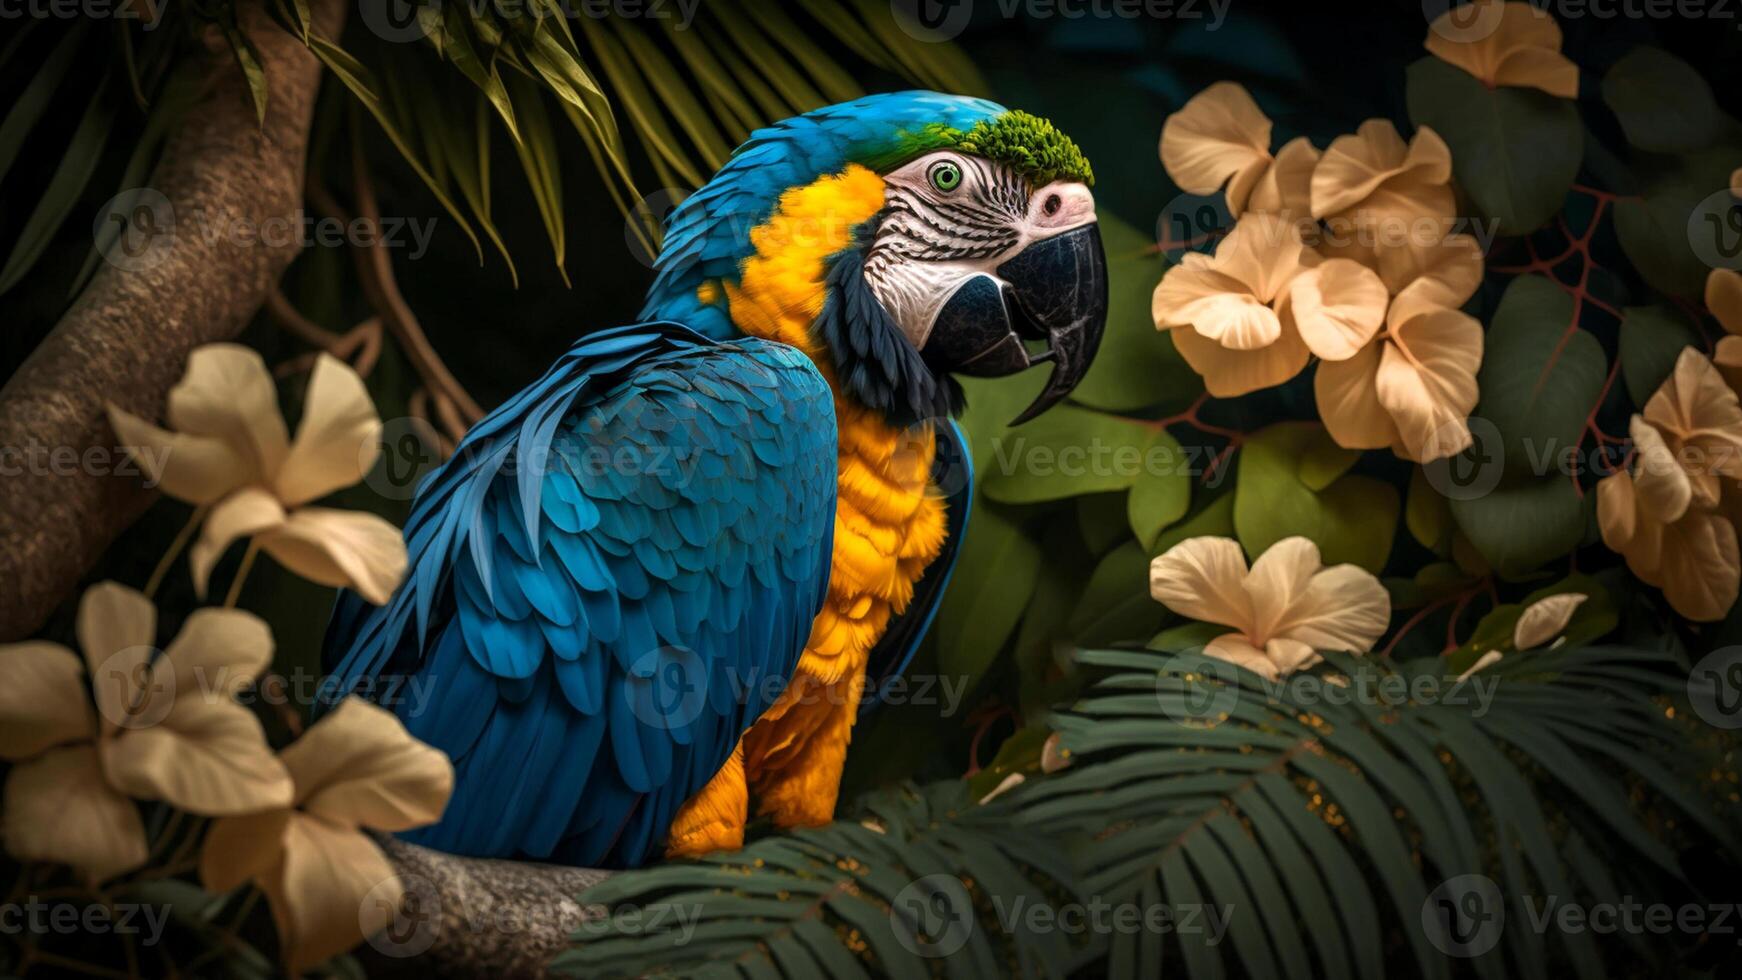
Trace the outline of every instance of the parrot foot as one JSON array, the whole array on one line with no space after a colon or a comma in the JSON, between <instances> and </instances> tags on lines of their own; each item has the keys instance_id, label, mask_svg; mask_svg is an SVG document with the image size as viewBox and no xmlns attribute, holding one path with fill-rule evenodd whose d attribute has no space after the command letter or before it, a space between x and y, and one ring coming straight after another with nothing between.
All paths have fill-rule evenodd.
<instances>
[{"instance_id":1,"label":"parrot foot","mask_svg":"<svg viewBox=\"0 0 1742 980\"><path fill-rule=\"evenodd\" d=\"M743 748L741 743L702 791L687 801L680 809L668 831L666 854L667 858L694 858L718 851L740 849L743 844L748 807L748 793L743 760Z\"/></svg>"}]
</instances>

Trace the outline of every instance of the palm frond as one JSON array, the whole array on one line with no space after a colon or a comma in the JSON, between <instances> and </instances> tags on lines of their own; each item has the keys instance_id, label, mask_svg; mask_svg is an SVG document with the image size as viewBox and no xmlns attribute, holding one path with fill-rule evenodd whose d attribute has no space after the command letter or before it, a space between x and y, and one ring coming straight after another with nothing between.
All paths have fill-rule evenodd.
<instances>
[{"instance_id":1,"label":"palm frond","mask_svg":"<svg viewBox=\"0 0 1742 980\"><path fill-rule=\"evenodd\" d=\"M1176 960L1189 977L1446 976L1462 972L1455 939L1430 903L1443 883L1467 875L1488 876L1504 899L1500 945L1466 962L1481 976L1601 975L1618 964L1673 969L1675 951L1617 938L1623 957L1588 931L1545 934L1532 927L1528 905L1552 894L1566 901L1668 900L1687 893L1676 846L1734 845L1737 814L1702 793L1697 773L1713 764L1693 757L1664 700L1678 687L1676 665L1662 653L1602 648L1520 655L1463 682L1446 674L1442 658L1395 665L1330 653L1325 666L1279 685L1202 656L1133 650L1082 651L1079 665L1101 678L1054 722L1071 766L1048 777L1037 773L988 805L972 805L963 783L874 795L855 816L826 828L763 838L738 853L620 874L582 897L616 911L581 932L556 966L582 976L662 972L800 976L816 962L870 974L982 976L987 957L1033 975L1064 973L1092 962L1111 976L1154 976ZM1105 929L1077 937L1023 927L1007 910L1063 901L1187 914L1225 909L1225 929ZM671 908L669 928L648 929L648 908ZM944 899L951 877L960 885L953 916ZM971 922L963 933L937 932L939 922ZM917 893L933 914L903 911Z\"/></svg>"}]
</instances>

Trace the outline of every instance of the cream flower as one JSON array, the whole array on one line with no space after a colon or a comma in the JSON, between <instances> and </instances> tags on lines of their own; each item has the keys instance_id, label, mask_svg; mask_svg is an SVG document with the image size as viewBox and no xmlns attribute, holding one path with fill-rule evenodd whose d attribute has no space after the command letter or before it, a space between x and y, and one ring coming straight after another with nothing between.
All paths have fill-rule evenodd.
<instances>
[{"instance_id":1,"label":"cream flower","mask_svg":"<svg viewBox=\"0 0 1742 980\"><path fill-rule=\"evenodd\" d=\"M1313 171L1310 186L1311 214L1328 222L1327 242L1357 252L1370 251L1381 244L1389 247L1424 236L1437 240L1454 214L1455 198L1449 183L1452 171L1450 151L1432 128L1420 127L1407 145L1390 121L1372 118L1361 125L1356 134L1342 136L1333 141Z\"/></svg>"},{"instance_id":2,"label":"cream flower","mask_svg":"<svg viewBox=\"0 0 1742 980\"><path fill-rule=\"evenodd\" d=\"M213 344L194 350L182 381L169 394L166 415L170 430L159 428L111 405L108 417L124 445L158 450L133 454L139 466L172 497L213 508L189 557L197 591L203 598L214 563L236 538L251 535L261 548L290 570L322 585L351 587L374 604L384 603L405 572L406 554L399 530L374 514L303 505L361 480L376 460L381 423L360 378L347 364L323 353L311 373L303 419L294 441L288 439L272 378L258 353L236 344Z\"/></svg>"},{"instance_id":3,"label":"cream flower","mask_svg":"<svg viewBox=\"0 0 1742 980\"><path fill-rule=\"evenodd\" d=\"M1212 255L1189 253L1167 273L1153 294L1152 313L1158 329L1173 329L1176 347L1217 398L1237 395L1286 382L1304 368L1311 354L1332 359L1350 357L1376 333L1384 315L1385 286L1373 272L1347 260L1322 260L1302 243L1297 223L1268 213L1245 214Z\"/></svg>"},{"instance_id":4,"label":"cream flower","mask_svg":"<svg viewBox=\"0 0 1742 980\"><path fill-rule=\"evenodd\" d=\"M1424 463L1457 454L1473 442L1467 419L1479 399L1476 378L1484 347L1483 328L1474 318L1437 302L1445 287L1425 277L1396 297L1387 313L1387 333L1347 360L1320 364L1315 380L1316 399L1323 422L1337 445L1355 449L1391 447L1402 458Z\"/></svg>"},{"instance_id":5,"label":"cream flower","mask_svg":"<svg viewBox=\"0 0 1742 980\"><path fill-rule=\"evenodd\" d=\"M1150 594L1173 611L1192 619L1231 627L1235 632L1219 636L1206 645L1205 652L1272 679L1318 663L1322 649L1367 653L1390 622L1390 600L1376 576L1352 564L1323 567L1318 547L1306 537L1292 537L1276 542L1248 568L1240 545L1229 537L1196 537L1175 546L1151 562Z\"/></svg>"},{"instance_id":6,"label":"cream flower","mask_svg":"<svg viewBox=\"0 0 1742 980\"><path fill-rule=\"evenodd\" d=\"M1511 649L1520 652L1535 649L1556 639L1566 627L1579 606L1587 600L1588 596L1578 593L1564 593L1543 598L1522 610L1514 626ZM1467 669L1457 676L1457 680L1462 681L1502 660L1504 654L1499 650L1489 650Z\"/></svg>"},{"instance_id":7,"label":"cream flower","mask_svg":"<svg viewBox=\"0 0 1742 980\"><path fill-rule=\"evenodd\" d=\"M1228 210L1237 217L1249 210L1306 214L1310 200L1309 181L1320 154L1305 137L1295 138L1273 156L1270 151L1271 125L1242 85L1221 81L1205 89L1168 117L1163 129L1160 150L1165 169L1181 190L1207 196L1226 186Z\"/></svg>"},{"instance_id":8,"label":"cream flower","mask_svg":"<svg viewBox=\"0 0 1742 980\"><path fill-rule=\"evenodd\" d=\"M272 636L263 621L241 610L197 610L161 656L155 656L156 610L145 596L110 581L91 587L81 599L75 628L84 659L61 645L38 641L0 647L10 674L0 689L0 757L15 764L6 780L2 822L7 850L21 860L47 860L73 865L99 880L141 866L148 854L138 810L127 797L163 801L187 811L212 817L286 805L292 790L289 774L273 755L255 716L231 697L264 670L272 658ZM88 671L95 709L84 692Z\"/></svg>"},{"instance_id":9,"label":"cream flower","mask_svg":"<svg viewBox=\"0 0 1742 980\"><path fill-rule=\"evenodd\" d=\"M1562 98L1577 98L1579 79L1577 66L1561 54L1562 34L1553 17L1529 3L1494 0L1475 0L1471 4L1446 10L1432 23L1424 46L1431 54L1477 78L1490 88L1502 86L1532 87Z\"/></svg>"},{"instance_id":10,"label":"cream flower","mask_svg":"<svg viewBox=\"0 0 1742 980\"><path fill-rule=\"evenodd\" d=\"M1698 622L1721 619L1735 602L1742 576L1735 526L1725 513L1735 495L1724 491L1742 472L1742 407L1711 361L1693 348L1683 349L1672 372L1629 425L1635 450L1630 467L1603 479L1598 486L1598 522L1606 545L1622 555L1638 578L1662 590L1676 612Z\"/></svg>"},{"instance_id":11,"label":"cream flower","mask_svg":"<svg viewBox=\"0 0 1742 980\"><path fill-rule=\"evenodd\" d=\"M213 823L202 851L200 873L206 889L223 893L251 879L266 895L278 930L288 973L293 975L349 949L394 921L407 894L387 858L363 829L393 833L427 825L438 820L453 789L453 768L444 754L412 738L393 714L370 703L350 697L280 754L295 784L294 796L272 811L227 818Z\"/></svg>"},{"instance_id":12,"label":"cream flower","mask_svg":"<svg viewBox=\"0 0 1742 980\"><path fill-rule=\"evenodd\" d=\"M1733 389L1742 389L1742 273L1727 269L1713 269L1708 276L1705 291L1705 304L1727 334L1718 340L1711 359Z\"/></svg>"}]
</instances>

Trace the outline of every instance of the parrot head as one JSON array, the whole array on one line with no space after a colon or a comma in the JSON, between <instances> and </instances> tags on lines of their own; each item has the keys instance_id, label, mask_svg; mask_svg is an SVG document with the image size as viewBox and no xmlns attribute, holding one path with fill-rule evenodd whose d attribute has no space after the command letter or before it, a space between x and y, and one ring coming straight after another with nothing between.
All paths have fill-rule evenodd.
<instances>
[{"instance_id":1,"label":"parrot head","mask_svg":"<svg viewBox=\"0 0 1742 980\"><path fill-rule=\"evenodd\" d=\"M1065 398L1083 378L1099 345L1107 311L1107 280L1088 163L1076 145L1044 119L979 99L911 92L873 96L817 110L754 133L716 176L669 215L655 286L643 315L680 320L712 334L753 333L798 344L828 365L839 388L898 424L956 414L964 402L955 375L995 378L1047 363L1052 374L1039 396L1014 422L1026 421Z\"/></svg>"}]
</instances>

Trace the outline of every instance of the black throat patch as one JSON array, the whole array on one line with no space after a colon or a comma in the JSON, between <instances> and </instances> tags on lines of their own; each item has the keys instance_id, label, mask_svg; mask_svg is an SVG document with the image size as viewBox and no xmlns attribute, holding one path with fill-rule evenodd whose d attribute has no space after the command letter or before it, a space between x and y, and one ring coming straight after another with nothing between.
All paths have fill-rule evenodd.
<instances>
[{"instance_id":1,"label":"black throat patch","mask_svg":"<svg viewBox=\"0 0 1742 980\"><path fill-rule=\"evenodd\" d=\"M825 279L825 301L812 329L831 354L839 381L851 396L895 425L904 427L923 420L958 416L965 404L960 384L948 374L934 374L872 292L863 276L864 253L878 225L877 217L856 228L855 244L831 257Z\"/></svg>"}]
</instances>

